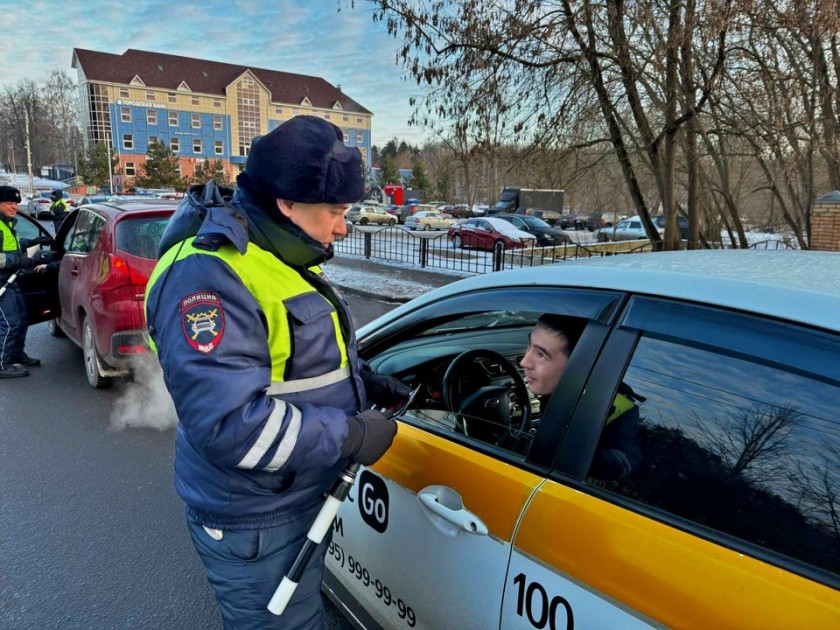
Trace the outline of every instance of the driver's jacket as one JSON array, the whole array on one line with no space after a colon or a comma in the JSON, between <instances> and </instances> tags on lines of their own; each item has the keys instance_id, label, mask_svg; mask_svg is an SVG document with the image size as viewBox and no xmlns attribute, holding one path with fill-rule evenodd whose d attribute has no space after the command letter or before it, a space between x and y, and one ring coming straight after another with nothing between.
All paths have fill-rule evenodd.
<instances>
[{"instance_id":1,"label":"driver's jacket","mask_svg":"<svg viewBox=\"0 0 840 630\"><path fill-rule=\"evenodd\" d=\"M319 502L346 462L339 455L348 430L347 417L366 407L364 389L359 376L354 334L346 306L322 276L317 264L327 257L274 223L240 187L229 205L203 207L201 198L204 187L194 187L181 203L162 238L161 257L148 283L146 309L150 335L178 414L175 454L175 485L193 520L209 527L224 529L252 529L280 525Z\"/></svg>"}]
</instances>

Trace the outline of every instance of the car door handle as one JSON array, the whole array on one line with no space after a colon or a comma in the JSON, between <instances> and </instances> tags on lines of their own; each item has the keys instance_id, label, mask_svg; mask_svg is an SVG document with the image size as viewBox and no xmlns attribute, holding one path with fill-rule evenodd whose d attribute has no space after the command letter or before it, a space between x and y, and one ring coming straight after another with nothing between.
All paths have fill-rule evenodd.
<instances>
[{"instance_id":1,"label":"car door handle","mask_svg":"<svg viewBox=\"0 0 840 630\"><path fill-rule=\"evenodd\" d=\"M478 535L488 535L489 531L486 525L476 516L464 508L461 498L453 489L443 486L430 486L418 492L418 498L422 505L437 518L441 519L451 526L440 529L451 536L456 536L459 530ZM454 530L451 525L457 526Z\"/></svg>"},{"instance_id":2,"label":"car door handle","mask_svg":"<svg viewBox=\"0 0 840 630\"><path fill-rule=\"evenodd\" d=\"M78 269L73 269L70 271L70 275L71 275L74 277L78 276L79 272Z\"/></svg>"}]
</instances>

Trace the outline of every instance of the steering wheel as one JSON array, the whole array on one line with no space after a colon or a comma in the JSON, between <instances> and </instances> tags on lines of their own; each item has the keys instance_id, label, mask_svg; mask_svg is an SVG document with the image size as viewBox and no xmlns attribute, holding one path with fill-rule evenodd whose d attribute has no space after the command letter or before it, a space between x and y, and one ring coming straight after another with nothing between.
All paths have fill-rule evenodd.
<instances>
[{"instance_id":1,"label":"steering wheel","mask_svg":"<svg viewBox=\"0 0 840 630\"><path fill-rule=\"evenodd\" d=\"M488 440L496 443L509 434L513 433L512 420L512 402L517 402L522 411L521 423L517 430L523 433L529 425L531 414L530 398L524 380L514 364L502 355L490 349L474 349L463 352L454 358L447 368L442 381L442 394L447 410L460 416L461 429L469 436L466 414L488 419L472 427L472 433L476 438L487 434ZM467 366L479 359L489 359L498 363L506 374L514 381L512 390L507 386L490 384L482 386L456 400L458 374ZM495 414L495 418L487 417ZM484 428L483 432L478 425Z\"/></svg>"}]
</instances>

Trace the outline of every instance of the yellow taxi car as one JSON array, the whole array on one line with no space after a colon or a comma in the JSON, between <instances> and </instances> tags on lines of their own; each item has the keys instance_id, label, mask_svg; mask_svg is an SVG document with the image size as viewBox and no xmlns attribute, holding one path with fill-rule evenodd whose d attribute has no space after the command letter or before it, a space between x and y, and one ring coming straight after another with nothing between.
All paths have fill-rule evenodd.
<instances>
[{"instance_id":1,"label":"yellow taxi car","mask_svg":"<svg viewBox=\"0 0 840 630\"><path fill-rule=\"evenodd\" d=\"M420 392L400 419L395 444L377 464L361 472L334 525L323 590L358 627L415 628L840 628L840 315L840 255L808 252L705 251L624 256L490 274L450 284L396 309L359 330L360 353L376 371L399 377ZM547 313L564 324L570 354L558 386L546 396L531 395L520 364L536 336L531 334L539 317ZM636 413L623 438L636 452L631 464L617 473L596 465L605 449L618 448L608 435L619 406Z\"/></svg>"}]
</instances>

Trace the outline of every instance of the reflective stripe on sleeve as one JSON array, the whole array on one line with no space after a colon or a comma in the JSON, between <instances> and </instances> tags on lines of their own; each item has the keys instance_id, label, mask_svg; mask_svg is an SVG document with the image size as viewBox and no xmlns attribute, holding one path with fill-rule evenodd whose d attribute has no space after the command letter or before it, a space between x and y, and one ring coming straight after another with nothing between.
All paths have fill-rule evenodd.
<instances>
[{"instance_id":1,"label":"reflective stripe on sleeve","mask_svg":"<svg viewBox=\"0 0 840 630\"><path fill-rule=\"evenodd\" d=\"M281 459L277 467L283 464L296 443L300 425L300 412L293 406L279 400L275 400L275 406L267 420L257 440L248 452L237 465L238 468L253 469L266 453L273 443L279 432L288 407L292 412L290 422L285 435L278 447L278 453L272 460L271 465L275 464L275 460ZM284 455L280 455L282 451Z\"/></svg>"},{"instance_id":2,"label":"reflective stripe on sleeve","mask_svg":"<svg viewBox=\"0 0 840 630\"><path fill-rule=\"evenodd\" d=\"M289 405L291 408L291 418L284 437L278 446L274 456L265 469L270 472L274 472L285 464L293 449L296 444L301 425L301 413L296 407Z\"/></svg>"},{"instance_id":3,"label":"reflective stripe on sleeve","mask_svg":"<svg viewBox=\"0 0 840 630\"><path fill-rule=\"evenodd\" d=\"M296 393L318 389L322 387L340 382L350 377L350 367L344 367L327 373L320 376L281 382L273 382L266 391L269 396L274 395Z\"/></svg>"}]
</instances>

